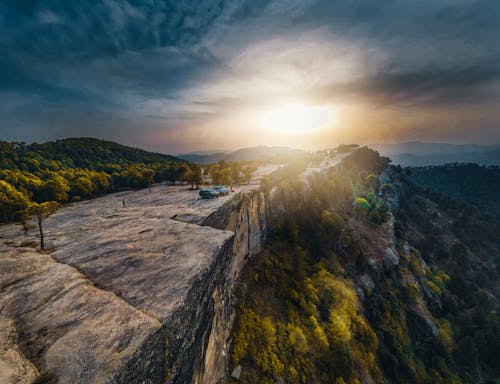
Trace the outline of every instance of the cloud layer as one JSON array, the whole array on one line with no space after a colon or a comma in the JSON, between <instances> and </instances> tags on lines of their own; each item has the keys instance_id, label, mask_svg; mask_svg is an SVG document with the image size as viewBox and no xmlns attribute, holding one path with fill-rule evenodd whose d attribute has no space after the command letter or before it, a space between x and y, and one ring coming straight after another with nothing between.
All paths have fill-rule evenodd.
<instances>
[{"instance_id":1,"label":"cloud layer","mask_svg":"<svg viewBox=\"0 0 500 384\"><path fill-rule=\"evenodd\" d=\"M300 145L307 138L311 147L343 141L385 141L410 139L460 141L500 141L499 113L495 107L500 100L500 5L496 0L384 1L338 0L297 1L293 0L179 1L172 0L12 1L0 3L0 131L2 139L33 141L75 136L97 136L158 150L175 152L204 147L238 147L260 143ZM343 111L340 127L328 127L320 133L284 137L276 132L256 131L254 115L288 101L340 107Z\"/></svg>"}]
</instances>

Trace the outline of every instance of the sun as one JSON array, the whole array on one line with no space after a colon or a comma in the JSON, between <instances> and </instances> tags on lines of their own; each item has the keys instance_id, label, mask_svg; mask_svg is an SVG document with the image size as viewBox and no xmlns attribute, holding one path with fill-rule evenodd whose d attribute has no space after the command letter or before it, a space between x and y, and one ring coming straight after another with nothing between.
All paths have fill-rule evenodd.
<instances>
[{"instance_id":1,"label":"sun","mask_svg":"<svg viewBox=\"0 0 500 384\"><path fill-rule=\"evenodd\" d=\"M281 105L275 109L269 110L262 114L261 122L264 127L275 130L293 132L301 132L313 130L323 127L329 123L331 123L333 118L331 109L324 106L312 106L301 103L289 103Z\"/></svg>"}]
</instances>

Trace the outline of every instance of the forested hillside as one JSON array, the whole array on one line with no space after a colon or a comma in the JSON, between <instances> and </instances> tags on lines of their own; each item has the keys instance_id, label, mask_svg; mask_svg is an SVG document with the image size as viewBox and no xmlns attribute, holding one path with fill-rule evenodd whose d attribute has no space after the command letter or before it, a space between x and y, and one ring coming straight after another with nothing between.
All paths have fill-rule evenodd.
<instances>
[{"instance_id":1,"label":"forested hillside","mask_svg":"<svg viewBox=\"0 0 500 384\"><path fill-rule=\"evenodd\" d=\"M500 244L498 226L472 208L468 210L451 198L447 201L414 185L401 167L392 167L381 174L388 162L373 151L362 147L343 160L340 166L312 177L306 183L285 179L274 186L273 195L283 202L281 208L274 207L274 231L263 252L248 263L242 275L231 353L232 383L333 383L337 384L402 383L436 384L453 383L496 383L500 375L496 358L500 350L500 332L498 296L498 276Z\"/></svg>"},{"instance_id":2,"label":"forested hillside","mask_svg":"<svg viewBox=\"0 0 500 384\"><path fill-rule=\"evenodd\" d=\"M497 166L482 166L475 164L465 164L457 163L440 166L415 167L410 169L410 174L412 181L424 187L430 188L476 206L495 217L500 222L500 168Z\"/></svg>"},{"instance_id":3,"label":"forested hillside","mask_svg":"<svg viewBox=\"0 0 500 384\"><path fill-rule=\"evenodd\" d=\"M76 138L38 144L28 144L16 142L0 142L0 221L19 220L31 203L76 201L127 188L140 188L149 186L154 182L169 181L173 183L180 180L200 182L201 176L200 168L172 156L157 153L153 153L107 141L89 138Z\"/></svg>"},{"instance_id":4,"label":"forested hillside","mask_svg":"<svg viewBox=\"0 0 500 384\"><path fill-rule=\"evenodd\" d=\"M137 148L125 146L114 142L91 138L72 138L43 143L23 144L25 143L0 141L0 169L6 169L36 172L47 169L54 171L65 168L83 168L110 173L134 163L143 163L148 164L169 161L177 162L183 161L172 156L150 152Z\"/></svg>"}]
</instances>

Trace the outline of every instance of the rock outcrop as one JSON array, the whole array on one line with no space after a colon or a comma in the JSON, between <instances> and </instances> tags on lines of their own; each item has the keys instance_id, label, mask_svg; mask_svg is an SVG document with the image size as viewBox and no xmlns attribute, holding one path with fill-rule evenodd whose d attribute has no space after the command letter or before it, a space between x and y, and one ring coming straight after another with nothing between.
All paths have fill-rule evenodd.
<instances>
[{"instance_id":1,"label":"rock outcrop","mask_svg":"<svg viewBox=\"0 0 500 384\"><path fill-rule=\"evenodd\" d=\"M196 192L172 187L158 186L150 193L143 191L116 194L62 208L45 223L48 251L41 253L32 247L36 242L36 232L33 228L26 238L17 225L0 227L0 322L2 329L0 340L0 368L5 382L22 383L39 376L62 383L215 383L225 375L228 337L233 318L231 304L233 285L246 258L259 251L266 234L265 199L257 186L249 187L236 194L212 201L198 200Z\"/></svg>"}]
</instances>

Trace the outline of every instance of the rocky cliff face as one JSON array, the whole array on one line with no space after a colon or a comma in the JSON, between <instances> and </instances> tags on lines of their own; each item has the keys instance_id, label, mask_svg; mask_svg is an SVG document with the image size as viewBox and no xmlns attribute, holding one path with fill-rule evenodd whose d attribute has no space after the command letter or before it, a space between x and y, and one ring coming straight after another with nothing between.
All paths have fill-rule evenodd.
<instances>
[{"instance_id":1,"label":"rocky cliff face","mask_svg":"<svg viewBox=\"0 0 500 384\"><path fill-rule=\"evenodd\" d=\"M29 382L35 377L40 382L81 383L215 383L224 376L226 366L227 340L232 322L231 299L234 283L247 257L259 251L266 234L266 214L265 199L257 187L246 189L237 194L212 201L197 200L197 193L160 186L149 193L142 191L109 196L63 208L45 223L50 252L41 253L35 249L36 241L35 228L24 236L17 225L2 226L0 234L0 322L2 329L0 340L0 365L2 382L15 383Z\"/></svg>"},{"instance_id":2,"label":"rocky cliff face","mask_svg":"<svg viewBox=\"0 0 500 384\"><path fill-rule=\"evenodd\" d=\"M209 225L218 228L232 231L235 235L221 271L221 275L212 295L213 303L211 324L204 338L204 349L197 356L196 368L192 383L215 383L223 381L228 367L229 338L234 320L234 312L231 304L236 281L247 259L259 252L265 240L267 228L266 207L266 201L263 194L260 190L242 191L237 198L229 201L205 220L204 225Z\"/></svg>"},{"instance_id":3,"label":"rocky cliff face","mask_svg":"<svg viewBox=\"0 0 500 384\"><path fill-rule=\"evenodd\" d=\"M395 167L386 168L378 182L371 172L381 172L385 167L372 167L370 150L360 149L334 170L301 178L290 178L276 185L268 220L278 217L273 233L263 251L246 265L241 275L238 311L233 337L230 372L234 368L237 378L234 383L276 382L415 383L491 383L499 376L496 350L500 350L498 326L498 293L499 237L498 226L475 208L434 191L416 186L408 176L411 171ZM365 199L365 211L361 215L353 202L353 194Z\"/></svg>"}]
</instances>

